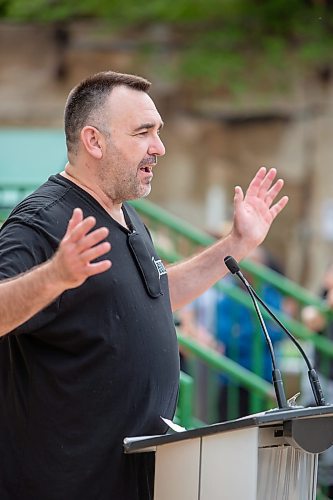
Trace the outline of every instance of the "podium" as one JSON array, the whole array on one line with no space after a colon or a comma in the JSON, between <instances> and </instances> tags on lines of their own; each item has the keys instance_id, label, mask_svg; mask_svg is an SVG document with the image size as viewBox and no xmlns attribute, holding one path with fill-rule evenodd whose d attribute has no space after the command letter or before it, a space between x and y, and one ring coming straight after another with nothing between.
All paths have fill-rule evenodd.
<instances>
[{"instance_id":1,"label":"podium","mask_svg":"<svg viewBox=\"0 0 333 500\"><path fill-rule=\"evenodd\" d=\"M333 406L272 410L238 419L177 433L154 436L124 438L124 453L134 453L155 452L155 469L154 500L315 500L317 479L318 455L333 445Z\"/></svg>"}]
</instances>

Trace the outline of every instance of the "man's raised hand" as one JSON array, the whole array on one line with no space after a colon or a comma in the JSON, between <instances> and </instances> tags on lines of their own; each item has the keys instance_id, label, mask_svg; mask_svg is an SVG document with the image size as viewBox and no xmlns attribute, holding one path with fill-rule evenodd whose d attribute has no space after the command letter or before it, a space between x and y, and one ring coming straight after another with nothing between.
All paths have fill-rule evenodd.
<instances>
[{"instance_id":1,"label":"man's raised hand","mask_svg":"<svg viewBox=\"0 0 333 500\"><path fill-rule=\"evenodd\" d=\"M110 232L107 228L103 227L92 230L96 224L95 218L91 216L84 218L81 208L75 208L68 224L66 232L60 243L59 247L52 260L52 269L56 279L62 280L66 288L73 288L79 286L89 277L103 272L109 269L112 265L109 259L94 262L97 258L109 252L111 248L111 243L104 241Z\"/></svg>"},{"instance_id":2,"label":"man's raised hand","mask_svg":"<svg viewBox=\"0 0 333 500\"><path fill-rule=\"evenodd\" d=\"M267 172L266 167L261 167L251 182L244 196L242 189L237 185L235 189L234 204L234 223L232 232L234 237L241 239L248 251L260 244L265 238L273 221L286 205L288 201L288 196L283 196L279 201L275 202L276 198L280 192L284 184L283 179L278 179L275 183L276 169L272 168Z\"/></svg>"}]
</instances>

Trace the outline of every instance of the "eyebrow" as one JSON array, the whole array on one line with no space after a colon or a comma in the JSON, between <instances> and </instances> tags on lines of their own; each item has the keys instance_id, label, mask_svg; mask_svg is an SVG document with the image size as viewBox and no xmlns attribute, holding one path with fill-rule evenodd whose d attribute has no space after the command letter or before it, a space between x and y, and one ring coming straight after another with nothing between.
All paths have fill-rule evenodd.
<instances>
[{"instance_id":1,"label":"eyebrow","mask_svg":"<svg viewBox=\"0 0 333 500\"><path fill-rule=\"evenodd\" d=\"M134 129L134 132L138 132L143 129L150 129L155 128L156 124L152 122L147 122L142 124L138 127ZM164 124L164 122L161 122L160 127L159 125L158 130L161 130L163 128Z\"/></svg>"}]
</instances>

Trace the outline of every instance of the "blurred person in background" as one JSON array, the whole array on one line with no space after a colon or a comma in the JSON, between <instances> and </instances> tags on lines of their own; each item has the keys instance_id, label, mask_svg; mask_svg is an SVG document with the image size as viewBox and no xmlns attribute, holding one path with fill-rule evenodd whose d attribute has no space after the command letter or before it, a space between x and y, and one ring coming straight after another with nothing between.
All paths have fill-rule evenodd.
<instances>
[{"instance_id":1,"label":"blurred person in background","mask_svg":"<svg viewBox=\"0 0 333 500\"><path fill-rule=\"evenodd\" d=\"M325 397L328 405L333 403L333 362L332 358L328 358L318 349L314 348L314 365L318 374ZM318 335L322 335L333 341L333 314L331 320L327 320L325 317L315 306L310 305L303 308L301 312L301 318L303 322L307 327ZM318 484L327 490L328 498L333 499L333 449L332 447L319 455L318 476ZM320 297L324 299L333 312L333 262L328 267L324 276L323 281L322 288L319 293ZM303 395L302 396L303 403L307 406L313 406L313 396L309 389L307 376L304 376L304 384L302 388Z\"/></svg>"},{"instance_id":2,"label":"blurred person in background","mask_svg":"<svg viewBox=\"0 0 333 500\"><path fill-rule=\"evenodd\" d=\"M244 194L239 186L235 187L233 228L228 236L183 262L165 268L154 247L149 232L132 206L125 201L146 196L150 193L154 168L165 150L160 137L163 121L149 94L150 82L141 77L107 71L93 75L81 82L70 92L65 109L65 127L68 161L63 172L53 176L15 208L0 229L0 278L4 280L18 276L54 257L76 207L80 207L84 219L91 216L96 227L109 231L106 242L112 245L112 268L109 262L111 255L104 246L96 257L106 262L104 271L91 276L80 285L62 293L48 306L12 331L2 329L3 337L0 343L1 453L4 458L0 473L0 499L5 500L88 500L95 499L148 500L153 497L154 455L150 454L124 455L123 440L126 436L161 434L168 430L160 416L173 419L177 401L179 378L179 354L172 313L192 301L228 273L222 259L230 254L240 261L263 241L273 221L287 203L287 196L275 201L283 185L282 179L275 181L277 170L260 168ZM81 243L84 247L90 240L89 231ZM31 276L38 282L39 272L32 271ZM90 259L80 255L79 259L90 263ZM93 250L88 254L95 263Z\"/></svg>"},{"instance_id":3,"label":"blurred person in background","mask_svg":"<svg viewBox=\"0 0 333 500\"><path fill-rule=\"evenodd\" d=\"M213 286L188 305L177 312L177 323L183 336L187 336L194 340L204 348L218 350L219 346L215 338L216 330L216 304L221 293ZM189 374L195 378L196 382L195 409L197 417L204 422L209 422L209 390L208 392L210 370L206 363L196 359L193 365L191 361L191 354L187 352L186 348L180 347L180 363L181 370Z\"/></svg>"},{"instance_id":4,"label":"blurred person in background","mask_svg":"<svg viewBox=\"0 0 333 500\"><path fill-rule=\"evenodd\" d=\"M312 331L320 335L326 336L328 339L333 340L333 315L331 321L326 319L325 316L314 306L310 305L303 308L301 312L301 318L304 324ZM333 360L328 360L319 349L314 349L314 362L316 369L320 373L320 377L328 399L333 402ZM323 279L322 287L319 293L319 296L324 299L333 312L333 264L330 264L327 269Z\"/></svg>"}]
</instances>

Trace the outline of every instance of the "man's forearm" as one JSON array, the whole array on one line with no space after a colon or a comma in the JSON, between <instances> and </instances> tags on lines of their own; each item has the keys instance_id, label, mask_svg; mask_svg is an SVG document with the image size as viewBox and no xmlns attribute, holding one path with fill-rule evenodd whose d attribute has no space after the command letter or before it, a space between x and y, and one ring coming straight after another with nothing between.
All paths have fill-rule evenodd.
<instances>
[{"instance_id":1,"label":"man's forearm","mask_svg":"<svg viewBox=\"0 0 333 500\"><path fill-rule=\"evenodd\" d=\"M175 311L180 308L191 302L209 288L226 275L228 271L224 263L224 257L231 254L239 261L244 257L246 252L231 236L227 237L219 241L208 248L189 259L177 264L168 267L168 277L172 310Z\"/></svg>"},{"instance_id":2,"label":"man's forearm","mask_svg":"<svg viewBox=\"0 0 333 500\"><path fill-rule=\"evenodd\" d=\"M53 262L49 261L31 270L12 279L5 280L0 283L0 337L11 331L29 319L35 314L47 306L61 294L65 289L65 284L55 277L52 270Z\"/></svg>"}]
</instances>

